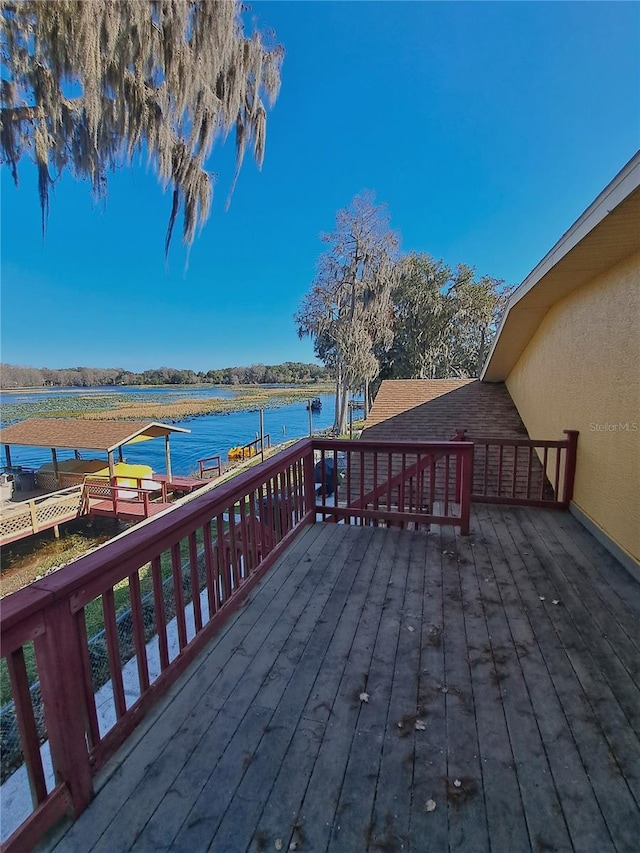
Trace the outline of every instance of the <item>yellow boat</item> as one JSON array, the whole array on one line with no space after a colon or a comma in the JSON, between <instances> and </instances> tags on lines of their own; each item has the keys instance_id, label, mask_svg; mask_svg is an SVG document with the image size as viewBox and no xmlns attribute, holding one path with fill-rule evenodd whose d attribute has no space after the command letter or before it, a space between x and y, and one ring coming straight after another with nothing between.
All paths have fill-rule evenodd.
<instances>
[{"instance_id":1,"label":"yellow boat","mask_svg":"<svg viewBox=\"0 0 640 853\"><path fill-rule=\"evenodd\" d=\"M228 460L234 462L250 458L256 454L256 448L252 445L247 446L237 446L230 449L228 453Z\"/></svg>"}]
</instances>

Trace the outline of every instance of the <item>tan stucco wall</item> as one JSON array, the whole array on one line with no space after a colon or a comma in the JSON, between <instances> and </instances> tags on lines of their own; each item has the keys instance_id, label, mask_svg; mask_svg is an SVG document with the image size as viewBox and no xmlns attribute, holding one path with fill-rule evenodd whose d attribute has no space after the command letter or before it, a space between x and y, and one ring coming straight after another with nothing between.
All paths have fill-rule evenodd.
<instances>
[{"instance_id":1,"label":"tan stucco wall","mask_svg":"<svg viewBox=\"0 0 640 853\"><path fill-rule=\"evenodd\" d=\"M532 438L562 438L563 429L579 429L577 465L574 502L606 535L635 560L640 562L640 252L578 289L551 308L506 380L507 387Z\"/></svg>"}]
</instances>

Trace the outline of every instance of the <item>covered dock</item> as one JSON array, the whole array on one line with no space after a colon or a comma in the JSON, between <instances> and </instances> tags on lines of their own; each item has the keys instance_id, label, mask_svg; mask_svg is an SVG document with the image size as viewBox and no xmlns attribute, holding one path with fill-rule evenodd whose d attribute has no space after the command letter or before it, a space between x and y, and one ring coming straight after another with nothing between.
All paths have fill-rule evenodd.
<instances>
[{"instance_id":1,"label":"covered dock","mask_svg":"<svg viewBox=\"0 0 640 853\"><path fill-rule=\"evenodd\" d=\"M3 545L52 527L57 532L59 524L87 514L99 514L129 520L147 517L168 507L168 493L175 492L182 494L203 485L203 480L172 476L170 436L176 433L190 433L188 429L158 422L142 421L89 421L74 419L44 419L27 420L0 430L0 443L4 445L6 472L15 474L21 489L11 500L3 500L0 539ZM156 438L164 438L166 474L156 474L147 466L125 465L122 448ZM38 471L25 473L24 469L13 465L11 450L14 446L50 448L52 462ZM106 454L106 460L81 458L81 450ZM61 450L74 451L74 458L62 461L57 454Z\"/></svg>"}]
</instances>

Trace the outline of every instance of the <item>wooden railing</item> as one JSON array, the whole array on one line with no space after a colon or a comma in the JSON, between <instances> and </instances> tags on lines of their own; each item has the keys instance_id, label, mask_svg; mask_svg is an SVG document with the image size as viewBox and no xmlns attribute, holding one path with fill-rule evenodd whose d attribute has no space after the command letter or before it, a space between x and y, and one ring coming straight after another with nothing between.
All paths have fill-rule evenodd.
<instances>
[{"instance_id":1,"label":"wooden railing","mask_svg":"<svg viewBox=\"0 0 640 853\"><path fill-rule=\"evenodd\" d=\"M207 457L197 460L199 472L199 477L203 478L212 477L220 477L223 472L222 461L219 455Z\"/></svg>"},{"instance_id":2,"label":"wooden railing","mask_svg":"<svg viewBox=\"0 0 640 853\"><path fill-rule=\"evenodd\" d=\"M473 446L463 442L434 443L324 440L313 439L316 456L314 474L317 485L316 510L323 520L343 521L347 523L427 527L431 524L460 524L462 534L467 535L469 526L471 475L473 464Z\"/></svg>"},{"instance_id":3,"label":"wooden railing","mask_svg":"<svg viewBox=\"0 0 640 853\"><path fill-rule=\"evenodd\" d=\"M154 499L163 502L167 501L167 488L165 483L158 483L153 486L149 485L151 478L135 478L131 477L107 479L86 477L84 484L84 491L86 504L89 512L96 511L99 502L105 502L109 504L108 511L116 516L121 513L125 514L128 509L141 508L144 519L150 516L150 507ZM135 486L131 485L133 481L137 482Z\"/></svg>"},{"instance_id":4,"label":"wooden railing","mask_svg":"<svg viewBox=\"0 0 640 853\"><path fill-rule=\"evenodd\" d=\"M5 504L0 517L0 544L4 545L53 527L84 514L86 507L82 486L79 485L60 490L25 501Z\"/></svg>"},{"instance_id":5,"label":"wooden railing","mask_svg":"<svg viewBox=\"0 0 640 853\"><path fill-rule=\"evenodd\" d=\"M248 443L242 446L242 450L241 459L243 460L255 457L263 451L261 450L268 450L271 446L271 439L270 434L264 434L264 441L259 437Z\"/></svg>"},{"instance_id":6,"label":"wooden railing","mask_svg":"<svg viewBox=\"0 0 640 853\"><path fill-rule=\"evenodd\" d=\"M433 444L356 442L306 439L212 490L115 540L61 570L4 599L0 626L1 652L9 686L2 713L13 715L18 773L28 778L34 808L3 846L3 851L28 850L63 813L79 816L93 797L93 775L129 736L151 707L195 658L303 527L318 520L367 525L425 526L432 523L456 525L468 533L474 445L463 442ZM55 775L47 777L43 757L49 758Z\"/></svg>"},{"instance_id":7,"label":"wooden railing","mask_svg":"<svg viewBox=\"0 0 640 853\"><path fill-rule=\"evenodd\" d=\"M560 440L539 440L484 437L471 437L467 439L464 430L455 434L454 438L471 441L474 446L474 473L471 500L477 502L567 508L573 496L578 434L575 430L565 430L566 439Z\"/></svg>"}]
</instances>

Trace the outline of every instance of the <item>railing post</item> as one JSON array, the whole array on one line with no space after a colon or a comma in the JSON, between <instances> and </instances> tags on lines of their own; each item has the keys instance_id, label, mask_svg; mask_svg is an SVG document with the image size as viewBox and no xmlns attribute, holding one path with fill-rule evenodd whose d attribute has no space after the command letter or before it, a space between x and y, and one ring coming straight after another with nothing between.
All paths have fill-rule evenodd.
<instances>
[{"instance_id":1,"label":"railing post","mask_svg":"<svg viewBox=\"0 0 640 853\"><path fill-rule=\"evenodd\" d=\"M315 504L316 500L315 489L314 456L313 445L310 443L308 450L304 457L304 490L306 509L307 513L314 512L313 520L315 521Z\"/></svg>"},{"instance_id":2,"label":"railing post","mask_svg":"<svg viewBox=\"0 0 640 853\"><path fill-rule=\"evenodd\" d=\"M71 613L69 599L64 599L53 604L44 611L45 633L35 640L36 654L47 732L56 782L66 784L70 793L74 816L78 816L89 804L93 796L93 783L85 727L86 713L82 655L80 647L80 635L75 622L76 618L84 618L82 612L76 616Z\"/></svg>"},{"instance_id":3,"label":"railing post","mask_svg":"<svg viewBox=\"0 0 640 853\"><path fill-rule=\"evenodd\" d=\"M474 446L471 442L467 448L461 450L458 454L458 461L461 462L462 472L461 495L460 503L461 521L460 523L461 535L469 535L470 529L470 516L471 498L473 479L474 457Z\"/></svg>"},{"instance_id":4,"label":"railing post","mask_svg":"<svg viewBox=\"0 0 640 853\"><path fill-rule=\"evenodd\" d=\"M577 454L577 444L579 433L577 430L564 430L567 440L563 492L563 503L568 508L573 497Z\"/></svg>"},{"instance_id":5,"label":"railing post","mask_svg":"<svg viewBox=\"0 0 640 853\"><path fill-rule=\"evenodd\" d=\"M455 478L455 499L457 503L461 503L462 489L462 472L461 459L459 456L457 460ZM454 441L466 441L466 429L457 429L451 440Z\"/></svg>"}]
</instances>

